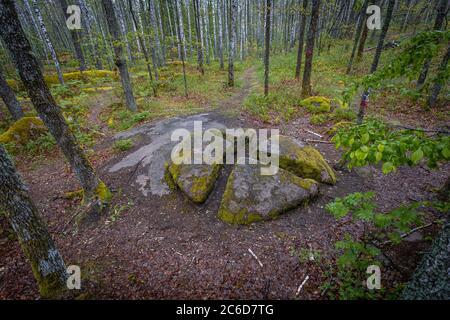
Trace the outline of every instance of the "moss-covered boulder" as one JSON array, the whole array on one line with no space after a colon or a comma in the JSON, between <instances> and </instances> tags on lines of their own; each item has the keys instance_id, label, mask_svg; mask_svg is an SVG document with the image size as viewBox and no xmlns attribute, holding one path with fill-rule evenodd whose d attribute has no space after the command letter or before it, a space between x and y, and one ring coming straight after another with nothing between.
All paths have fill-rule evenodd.
<instances>
[{"instance_id":1,"label":"moss-covered boulder","mask_svg":"<svg viewBox=\"0 0 450 320\"><path fill-rule=\"evenodd\" d=\"M34 138L46 133L47 129L41 119L37 117L23 117L17 121L4 133L0 135L0 143L6 144L7 143L11 143L24 144Z\"/></svg>"},{"instance_id":2,"label":"moss-covered boulder","mask_svg":"<svg viewBox=\"0 0 450 320\"><path fill-rule=\"evenodd\" d=\"M302 143L285 136L279 135L279 164L280 168L287 170L300 177L313 179L320 182L334 185L336 182L336 175L334 171L329 165L319 151L312 147L303 145Z\"/></svg>"},{"instance_id":3,"label":"moss-covered boulder","mask_svg":"<svg viewBox=\"0 0 450 320\"><path fill-rule=\"evenodd\" d=\"M171 188L177 187L192 201L199 204L204 203L214 187L220 171L221 165L215 164L211 165L203 164L181 164L177 165L172 162L166 164L166 173L165 178Z\"/></svg>"},{"instance_id":4,"label":"moss-covered boulder","mask_svg":"<svg viewBox=\"0 0 450 320\"><path fill-rule=\"evenodd\" d=\"M255 222L274 219L283 213L304 203L318 194L319 184L315 181L311 179L303 179L287 171L280 169L277 174L269 176L264 176L260 174L260 165L236 165L229 177L219 210L218 216L222 221L233 224L249 224Z\"/></svg>"},{"instance_id":5,"label":"moss-covered boulder","mask_svg":"<svg viewBox=\"0 0 450 320\"><path fill-rule=\"evenodd\" d=\"M327 98L328 97L317 96L313 96L300 101L300 105L307 108L310 112L317 113L330 112L331 110L331 99Z\"/></svg>"}]
</instances>

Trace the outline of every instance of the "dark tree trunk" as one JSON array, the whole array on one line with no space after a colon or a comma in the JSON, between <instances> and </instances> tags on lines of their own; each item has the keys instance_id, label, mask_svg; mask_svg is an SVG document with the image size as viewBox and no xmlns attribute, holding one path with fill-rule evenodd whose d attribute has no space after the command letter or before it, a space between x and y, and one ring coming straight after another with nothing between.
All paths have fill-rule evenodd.
<instances>
[{"instance_id":1,"label":"dark tree trunk","mask_svg":"<svg viewBox=\"0 0 450 320\"><path fill-rule=\"evenodd\" d=\"M368 30L367 26L363 28L363 29L359 43L359 44L356 57L356 62L360 62L362 60L364 49L368 34ZM367 19L366 17L364 20L364 25L366 25Z\"/></svg>"},{"instance_id":2,"label":"dark tree trunk","mask_svg":"<svg viewBox=\"0 0 450 320\"><path fill-rule=\"evenodd\" d=\"M435 82L431 90L430 97L429 95L428 102L428 107L432 107L434 106L436 102L440 92L443 85L445 85L447 77L445 76L447 71L447 67L450 57L450 43L444 56L439 68L438 74L436 78Z\"/></svg>"},{"instance_id":3,"label":"dark tree trunk","mask_svg":"<svg viewBox=\"0 0 450 320\"><path fill-rule=\"evenodd\" d=\"M119 27L114 10L114 8L111 0L102 0L102 4L106 14L106 18L110 34L112 35L115 57L115 63L119 70L121 81L125 96L126 104L129 109L134 112L137 110L136 102L134 97L130 78L127 65L123 55L123 47L121 43L121 39L119 31Z\"/></svg>"},{"instance_id":4,"label":"dark tree trunk","mask_svg":"<svg viewBox=\"0 0 450 320\"><path fill-rule=\"evenodd\" d=\"M302 96L306 97L311 95L311 78L313 57L315 41L315 37L317 30L319 16L320 4L321 0L312 0L312 7L310 23L306 45L305 60L305 64L302 85Z\"/></svg>"},{"instance_id":5,"label":"dark tree trunk","mask_svg":"<svg viewBox=\"0 0 450 320\"><path fill-rule=\"evenodd\" d=\"M384 45L384 41L387 34L392 17L395 3L395 0L389 0L386 16L383 25L375 54L374 59L371 66L370 73L374 73L377 70L379 62ZM371 89L369 87L363 94L361 100L357 119L357 123L360 124L362 123L365 115L368 104L368 100L370 93Z\"/></svg>"},{"instance_id":6,"label":"dark tree trunk","mask_svg":"<svg viewBox=\"0 0 450 320\"><path fill-rule=\"evenodd\" d=\"M298 81L300 78L301 67L303 54L304 41L304 37L306 24L307 16L306 17L306 12L308 5L308 0L303 0L303 9L299 14L301 22L300 23L299 36L299 40L297 56L297 62L295 76L295 77ZM300 0L299 0L299 6L300 4Z\"/></svg>"},{"instance_id":7,"label":"dark tree trunk","mask_svg":"<svg viewBox=\"0 0 450 320\"><path fill-rule=\"evenodd\" d=\"M348 75L351 71L352 66L359 40L360 40L361 36L362 29L364 28L367 36L367 26L365 26L366 16L366 11L368 4L368 0L365 0L362 7L360 14L360 16L358 26L356 31L355 36L353 47L350 59L347 68L346 72Z\"/></svg>"},{"instance_id":8,"label":"dark tree trunk","mask_svg":"<svg viewBox=\"0 0 450 320\"><path fill-rule=\"evenodd\" d=\"M271 0L266 0L266 19L265 40L265 51L264 64L265 68L264 77L264 95L267 96L269 92L269 68L270 46L270 26L271 22L270 21L272 5Z\"/></svg>"},{"instance_id":9,"label":"dark tree trunk","mask_svg":"<svg viewBox=\"0 0 450 320\"><path fill-rule=\"evenodd\" d=\"M22 108L20 104L16 98L14 91L10 88L3 76L2 72L0 70L0 95L5 104L13 118L16 121L23 117L24 115Z\"/></svg>"},{"instance_id":10,"label":"dark tree trunk","mask_svg":"<svg viewBox=\"0 0 450 320\"><path fill-rule=\"evenodd\" d=\"M185 97L188 97L187 81L186 76L186 64L185 66L186 52L184 38L183 25L181 21L183 18L182 14L181 5L176 1L175 0L176 11L176 15L179 39L178 40L182 48L181 52L181 56L183 71L183 76L185 93Z\"/></svg>"},{"instance_id":11,"label":"dark tree trunk","mask_svg":"<svg viewBox=\"0 0 450 320\"><path fill-rule=\"evenodd\" d=\"M146 47L139 29L139 25L137 22L133 8L132 0L128 0L129 8L133 22L134 25L137 31L137 36L144 55L144 57L146 64L149 77L150 86L152 87L155 98L157 95L157 90L153 80L153 77L151 67L151 63Z\"/></svg>"},{"instance_id":12,"label":"dark tree trunk","mask_svg":"<svg viewBox=\"0 0 450 320\"><path fill-rule=\"evenodd\" d=\"M38 285L41 297L46 298L55 298L62 293L66 285L67 273L65 264L48 231L45 224L39 216L36 208L28 194L27 188L22 181L13 164L2 145L0 145L0 200L1 206L5 213L6 217L16 234L24 254L31 265L32 271ZM10 1L8 0L1 0L0 2Z\"/></svg>"},{"instance_id":13,"label":"dark tree trunk","mask_svg":"<svg viewBox=\"0 0 450 320\"><path fill-rule=\"evenodd\" d=\"M70 30L70 34L73 45L75 50L75 54L77 59L79 63L79 69L81 72L86 70L86 65L84 56L81 45L81 34L82 33L77 30ZM63 13L67 20L70 16L71 15L67 13L67 9L68 5L66 0L59 0L60 5L62 9Z\"/></svg>"},{"instance_id":14,"label":"dark tree trunk","mask_svg":"<svg viewBox=\"0 0 450 320\"><path fill-rule=\"evenodd\" d=\"M437 14L435 22L433 29L436 30L441 30L444 24L445 19L447 12L448 0L439 0L439 3L437 7ZM431 64L431 59L427 59L424 63L417 82L417 88L420 89L422 88L424 84L428 74L429 68Z\"/></svg>"},{"instance_id":15,"label":"dark tree trunk","mask_svg":"<svg viewBox=\"0 0 450 320\"><path fill-rule=\"evenodd\" d=\"M386 16L384 19L384 21L377 47L373 62L372 63L370 73L372 73L376 71L378 67L379 62L384 45L384 41L386 37L389 28L393 13L394 6L395 4L395 0L389 0Z\"/></svg>"},{"instance_id":16,"label":"dark tree trunk","mask_svg":"<svg viewBox=\"0 0 450 320\"><path fill-rule=\"evenodd\" d=\"M412 278L406 287L401 298L409 300L450 300L450 283L449 279L450 257L450 220L447 218L446 222L442 230L433 242L429 251L424 256L421 262L414 273Z\"/></svg>"},{"instance_id":17,"label":"dark tree trunk","mask_svg":"<svg viewBox=\"0 0 450 320\"><path fill-rule=\"evenodd\" d=\"M101 182L97 177L94 170L78 145L63 116L61 110L54 100L45 82L42 74L38 66L38 62L32 52L30 45L20 24L14 4L13 0L0 0L0 35L9 51L19 72L20 77L25 87L30 98L40 117L54 137L56 141L74 170L84 190L86 199L90 199L94 197Z\"/></svg>"}]
</instances>

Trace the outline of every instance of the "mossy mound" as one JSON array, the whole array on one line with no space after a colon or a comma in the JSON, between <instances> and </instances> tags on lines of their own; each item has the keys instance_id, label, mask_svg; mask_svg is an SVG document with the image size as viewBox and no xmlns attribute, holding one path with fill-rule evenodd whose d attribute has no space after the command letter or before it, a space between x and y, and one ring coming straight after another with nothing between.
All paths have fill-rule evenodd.
<instances>
[{"instance_id":1,"label":"mossy mound","mask_svg":"<svg viewBox=\"0 0 450 320\"><path fill-rule=\"evenodd\" d=\"M280 169L277 174L269 176L264 176L260 174L260 165L236 165L233 170L228 180L218 213L218 216L222 221L233 224L249 224L255 222L275 219L284 213L306 202L317 195L319 190L319 184L315 181L311 179L302 179L287 171Z\"/></svg>"},{"instance_id":2,"label":"mossy mound","mask_svg":"<svg viewBox=\"0 0 450 320\"><path fill-rule=\"evenodd\" d=\"M9 143L24 144L32 139L40 136L46 133L47 129L41 119L37 117L23 117L17 121L4 133L0 137L0 143L6 144Z\"/></svg>"},{"instance_id":3,"label":"mossy mound","mask_svg":"<svg viewBox=\"0 0 450 320\"><path fill-rule=\"evenodd\" d=\"M215 164L211 165L201 164L198 165L194 164L190 165L181 164L177 165L172 163L166 165L166 169L170 173L169 177L166 173L166 181L172 179L173 183L168 182L168 183L172 190L175 185L191 200L195 203L204 203L212 190L218 177L221 165Z\"/></svg>"},{"instance_id":4,"label":"mossy mound","mask_svg":"<svg viewBox=\"0 0 450 320\"><path fill-rule=\"evenodd\" d=\"M300 177L313 179L320 182L334 185L337 181L336 176L333 170L326 161L320 152L314 148L309 146L305 146L302 144L285 136L279 135L279 164L280 168L287 170Z\"/></svg>"},{"instance_id":5,"label":"mossy mound","mask_svg":"<svg viewBox=\"0 0 450 320\"><path fill-rule=\"evenodd\" d=\"M77 80L89 81L90 79L101 78L109 78L112 80L119 80L118 76L116 72L107 70L90 70L82 72L78 71L74 72L64 73L63 76L64 81ZM7 82L9 86L13 89L17 91L23 90L24 88L22 83L13 79L8 79ZM58 75L54 74L55 75L47 75L43 77L47 85L59 84L59 80Z\"/></svg>"},{"instance_id":6,"label":"mossy mound","mask_svg":"<svg viewBox=\"0 0 450 320\"><path fill-rule=\"evenodd\" d=\"M307 108L310 112L315 113L319 113L330 112L331 110L331 99L325 97L319 96L313 96L300 101L300 105Z\"/></svg>"}]
</instances>

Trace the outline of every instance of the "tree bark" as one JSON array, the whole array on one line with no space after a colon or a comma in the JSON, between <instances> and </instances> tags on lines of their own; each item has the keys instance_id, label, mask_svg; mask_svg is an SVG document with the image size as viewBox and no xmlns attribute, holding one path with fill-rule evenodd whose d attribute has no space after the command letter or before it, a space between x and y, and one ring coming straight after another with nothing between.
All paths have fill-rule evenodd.
<instances>
[{"instance_id":1,"label":"tree bark","mask_svg":"<svg viewBox=\"0 0 450 320\"><path fill-rule=\"evenodd\" d=\"M235 82L234 75L234 61L236 49L236 28L237 4L237 0L230 0L230 23L229 46L229 55L228 78L228 86L233 87Z\"/></svg>"},{"instance_id":2,"label":"tree bark","mask_svg":"<svg viewBox=\"0 0 450 320\"><path fill-rule=\"evenodd\" d=\"M350 59L347 68L346 72L348 75L351 71L352 66L358 44L359 41L361 37L361 33L363 28L367 35L367 26L365 26L366 18L365 20L366 14L366 12L368 4L368 0L365 0L364 2L360 13L359 22L355 35L355 37L352 51Z\"/></svg>"},{"instance_id":3,"label":"tree bark","mask_svg":"<svg viewBox=\"0 0 450 320\"><path fill-rule=\"evenodd\" d=\"M129 8L133 22L134 25L137 31L137 37L143 52L149 76L149 83L153 91L155 98L157 95L157 91L154 83L153 78L150 59L146 48L141 34L137 22L134 12L132 2L132 0L128 0L129 6Z\"/></svg>"},{"instance_id":4,"label":"tree bark","mask_svg":"<svg viewBox=\"0 0 450 320\"><path fill-rule=\"evenodd\" d=\"M86 70L86 64L83 52L81 45L81 33L77 30L70 30L70 34L73 45L75 50L75 54L77 59L79 63L79 70L82 72ZM64 16L67 20L70 16L67 12L68 5L66 0L59 0L60 5L63 12Z\"/></svg>"},{"instance_id":5,"label":"tree bark","mask_svg":"<svg viewBox=\"0 0 450 320\"><path fill-rule=\"evenodd\" d=\"M182 15L181 4L178 3L178 1L175 1L175 4L177 12L178 24L177 23L178 29L178 33L179 37L178 41L180 42L183 49L181 52L181 57L183 69L183 76L185 93L185 97L188 97L187 81L186 76L186 69L185 62L186 54L184 36L183 25L182 21L183 17Z\"/></svg>"},{"instance_id":6,"label":"tree bark","mask_svg":"<svg viewBox=\"0 0 450 320\"><path fill-rule=\"evenodd\" d=\"M66 281L68 276L64 262L62 257L55 245L44 223L41 219L34 204L29 196L27 187L23 183L12 162L2 145L0 145L0 200L1 206L5 213L6 217L16 234L23 252L27 259L31 265L32 271L37 283L41 297L46 298L56 298L66 287ZM8 0L1 0L0 2L10 1ZM2 10L3 4L0 4Z\"/></svg>"},{"instance_id":7,"label":"tree bark","mask_svg":"<svg viewBox=\"0 0 450 320\"><path fill-rule=\"evenodd\" d=\"M265 53L264 64L265 68L264 77L264 95L267 96L269 92L269 68L270 46L270 21L271 9L272 5L271 0L266 0L266 20L265 41Z\"/></svg>"},{"instance_id":8,"label":"tree bark","mask_svg":"<svg viewBox=\"0 0 450 320\"><path fill-rule=\"evenodd\" d=\"M11 54L20 76L30 98L40 117L48 128L66 157L77 176L84 190L85 199L88 200L97 196L97 189L102 183L97 177L94 170L77 143L65 120L59 107L54 100L46 84L38 66L38 63L32 52L28 41L21 26L12 0L0 0L0 34Z\"/></svg>"},{"instance_id":9,"label":"tree bark","mask_svg":"<svg viewBox=\"0 0 450 320\"><path fill-rule=\"evenodd\" d=\"M194 6L195 21L197 38L197 54L198 68L202 75L204 75L203 58L203 48L202 41L203 43L202 35L202 31L200 21L200 16L199 5L198 0L193 0Z\"/></svg>"},{"instance_id":10,"label":"tree bark","mask_svg":"<svg viewBox=\"0 0 450 320\"><path fill-rule=\"evenodd\" d=\"M56 69L59 81L63 86L64 84L64 80L63 75L60 64L52 43L49 37L47 30L45 26L44 21L38 6L36 0L32 0L33 2L34 10L38 19L41 30L42 37L44 38L45 42L46 45L50 53Z\"/></svg>"},{"instance_id":11,"label":"tree bark","mask_svg":"<svg viewBox=\"0 0 450 320\"><path fill-rule=\"evenodd\" d=\"M428 107L434 107L442 87L446 82L448 78L447 76L446 78L447 67L450 57L450 43L445 54L443 58L439 68L438 74L436 78L435 82L431 90L430 97L429 95L428 102Z\"/></svg>"},{"instance_id":12,"label":"tree bark","mask_svg":"<svg viewBox=\"0 0 450 320\"><path fill-rule=\"evenodd\" d=\"M408 300L450 300L450 283L449 279L450 257L450 219L447 217L445 224L443 228L437 237L433 242L430 249L423 257L412 278L406 287L402 295L402 298Z\"/></svg>"},{"instance_id":13,"label":"tree bark","mask_svg":"<svg viewBox=\"0 0 450 320\"><path fill-rule=\"evenodd\" d=\"M5 104L14 120L16 121L23 117L24 115L22 108L19 102L16 97L14 92L9 86L3 76L2 72L0 70L0 95Z\"/></svg>"},{"instance_id":14,"label":"tree bark","mask_svg":"<svg viewBox=\"0 0 450 320\"><path fill-rule=\"evenodd\" d=\"M359 44L356 57L356 62L360 62L362 60L364 49L368 34L368 30L370 30L366 27L363 28L363 29L359 43ZM366 24L367 20L367 18L364 19L364 24Z\"/></svg>"},{"instance_id":15,"label":"tree bark","mask_svg":"<svg viewBox=\"0 0 450 320\"><path fill-rule=\"evenodd\" d=\"M306 97L311 95L311 79L313 56L315 40L315 35L316 35L319 16L320 4L321 0L312 0L312 7L311 18L306 45L305 60L305 64L302 85L302 96Z\"/></svg>"},{"instance_id":16,"label":"tree bark","mask_svg":"<svg viewBox=\"0 0 450 320\"><path fill-rule=\"evenodd\" d=\"M300 78L301 67L303 55L304 39L305 30L307 17L306 15L306 11L308 6L308 0L303 0L303 6L303 10L300 11L299 15L299 19L301 20L300 24L299 33L299 40L297 56L297 62L295 76L295 77L298 81ZM302 1L302 0L299 0L299 7L300 5L300 1Z\"/></svg>"},{"instance_id":17,"label":"tree bark","mask_svg":"<svg viewBox=\"0 0 450 320\"><path fill-rule=\"evenodd\" d=\"M111 0L102 0L102 4L106 14L106 18L109 30L112 36L115 56L115 63L119 70L121 81L125 96L127 106L131 111L135 112L137 109L137 107L133 93L131 82L126 61L124 60L123 53L123 47L121 44L120 34L119 31L119 27L114 10L114 8Z\"/></svg>"},{"instance_id":18,"label":"tree bark","mask_svg":"<svg viewBox=\"0 0 450 320\"><path fill-rule=\"evenodd\" d=\"M436 30L441 30L444 24L445 19L447 12L448 0L439 0L439 2L437 8L437 14L435 22L433 29ZM422 89L428 74L429 68L431 64L431 59L427 59L424 63L417 82L417 89Z\"/></svg>"},{"instance_id":19,"label":"tree bark","mask_svg":"<svg viewBox=\"0 0 450 320\"><path fill-rule=\"evenodd\" d=\"M381 55L384 45L384 41L387 34L393 13L394 6L395 4L395 0L389 0L386 16L383 25L375 54L374 59L371 66L370 73L374 73L377 69ZM362 123L365 115L368 104L368 100L370 93L371 89L369 87L363 94L361 100L357 119L357 123L360 124Z\"/></svg>"}]
</instances>

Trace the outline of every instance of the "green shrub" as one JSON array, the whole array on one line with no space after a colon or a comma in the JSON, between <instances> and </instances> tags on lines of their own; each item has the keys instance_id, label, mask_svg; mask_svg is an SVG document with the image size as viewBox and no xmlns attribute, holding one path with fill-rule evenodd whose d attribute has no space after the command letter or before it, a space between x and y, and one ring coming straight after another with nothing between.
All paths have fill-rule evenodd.
<instances>
[{"instance_id":1,"label":"green shrub","mask_svg":"<svg viewBox=\"0 0 450 320\"><path fill-rule=\"evenodd\" d=\"M130 139L121 139L123 140L118 140L114 142L113 149L119 152L121 152L126 151L130 149L134 146L134 142Z\"/></svg>"}]
</instances>

